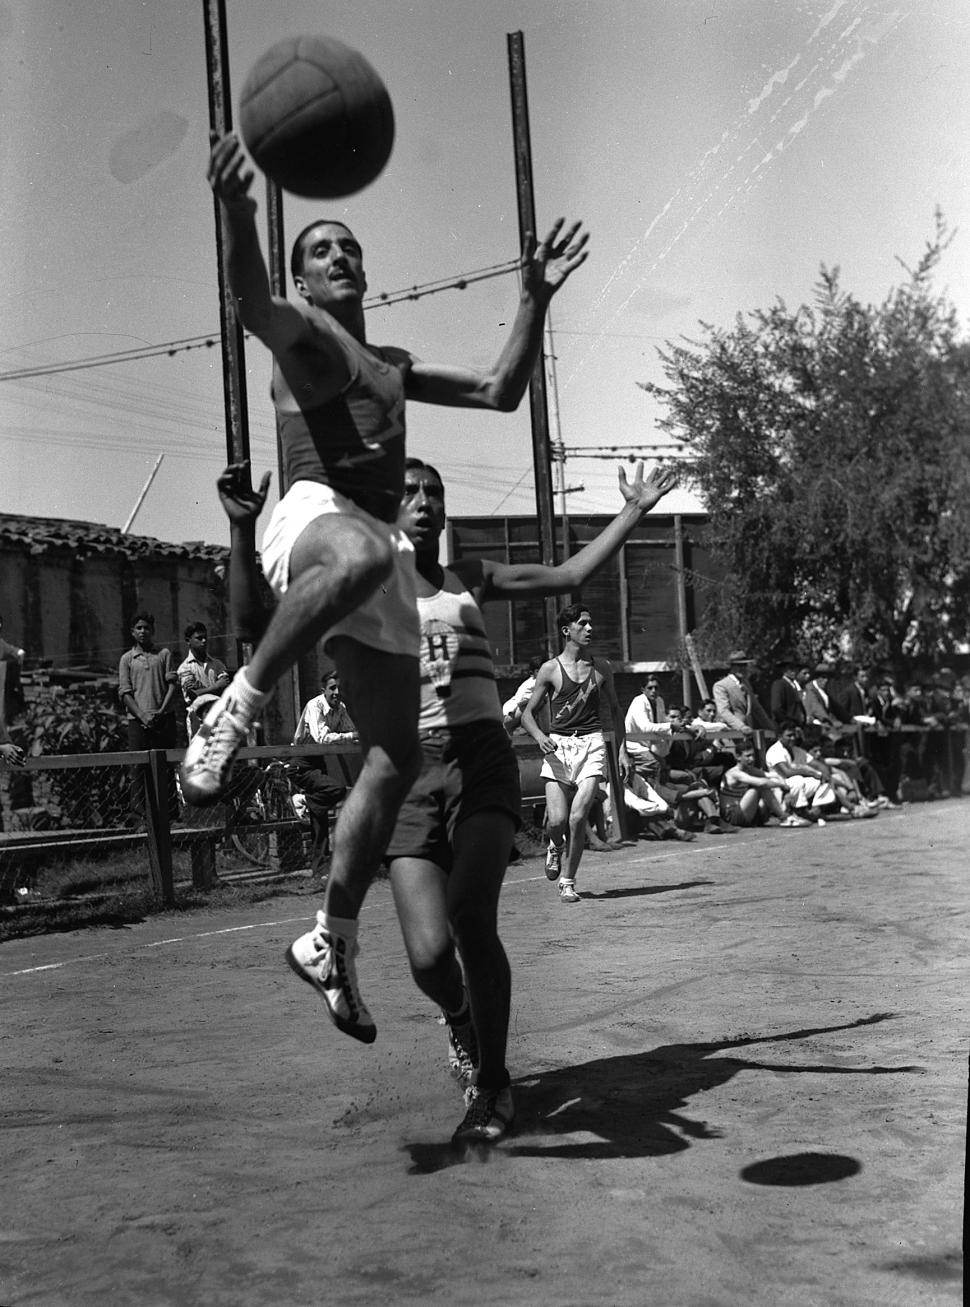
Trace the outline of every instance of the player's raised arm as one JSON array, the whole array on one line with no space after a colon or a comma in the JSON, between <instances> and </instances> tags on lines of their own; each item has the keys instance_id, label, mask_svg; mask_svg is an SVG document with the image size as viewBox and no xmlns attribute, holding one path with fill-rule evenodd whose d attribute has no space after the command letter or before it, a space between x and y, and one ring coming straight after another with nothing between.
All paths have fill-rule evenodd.
<instances>
[{"instance_id":1,"label":"player's raised arm","mask_svg":"<svg viewBox=\"0 0 970 1307\"><path fill-rule=\"evenodd\" d=\"M254 173L235 133L220 135L211 132L207 179L226 216L227 236L227 265L229 282L241 324L265 343L274 352L306 334L308 330L303 316L295 306L271 294L269 276L259 242L255 219L256 204L250 194Z\"/></svg>"},{"instance_id":2,"label":"player's raised arm","mask_svg":"<svg viewBox=\"0 0 970 1307\"><path fill-rule=\"evenodd\" d=\"M618 469L619 488L624 501L622 509L597 537L564 563L554 567L541 564L505 564L483 559L483 588L478 602L535 595L567 593L580 587L615 554L650 510L677 485L677 473L672 469L655 466L644 476L643 463L638 462L631 483L623 468Z\"/></svg>"},{"instance_id":3,"label":"player's raised arm","mask_svg":"<svg viewBox=\"0 0 970 1307\"><path fill-rule=\"evenodd\" d=\"M518 310L509 337L494 366L485 371L468 367L433 364L414 360L406 385L407 398L435 404L509 411L516 408L524 395L541 348L546 310L552 298L576 268L586 261L588 236L577 221L566 227L563 219L558 219L538 247L531 236L527 238L521 262L522 288Z\"/></svg>"}]
</instances>

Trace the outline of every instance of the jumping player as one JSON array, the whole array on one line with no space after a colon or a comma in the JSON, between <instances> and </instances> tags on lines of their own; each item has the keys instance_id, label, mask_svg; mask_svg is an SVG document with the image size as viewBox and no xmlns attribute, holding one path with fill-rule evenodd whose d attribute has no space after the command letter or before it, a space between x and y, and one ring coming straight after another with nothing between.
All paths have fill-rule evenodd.
<instances>
[{"instance_id":1,"label":"jumping player","mask_svg":"<svg viewBox=\"0 0 970 1307\"><path fill-rule=\"evenodd\" d=\"M274 357L272 392L281 434L288 491L272 515L263 543L263 568L281 600L247 668L241 669L192 740L182 767L182 789L190 803L216 802L250 724L282 674L319 640L325 640L361 741L363 770L340 815L325 905L313 929L296 941L286 956L295 971L318 990L338 1028L364 1042L373 1042L377 1029L358 991L355 964L359 910L385 848L398 808L421 766L418 739L418 630L411 545L395 524L403 487L406 400L508 411L519 405L541 346L544 314L554 293L586 258L586 234L557 222L537 249L530 238L523 256L521 302L506 344L491 370L424 364L404 349L367 344L362 301L366 287L360 243L343 223L318 219L297 236L290 264L300 304L272 296L255 223L256 204L249 194L254 174L236 136L214 134L207 176L227 221L229 280L241 324L265 344Z\"/></svg>"}]
</instances>

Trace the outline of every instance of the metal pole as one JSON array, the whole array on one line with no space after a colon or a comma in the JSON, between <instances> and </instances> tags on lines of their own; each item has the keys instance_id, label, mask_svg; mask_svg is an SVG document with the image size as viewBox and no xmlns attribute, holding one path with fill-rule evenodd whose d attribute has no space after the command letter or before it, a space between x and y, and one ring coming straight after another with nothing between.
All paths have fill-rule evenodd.
<instances>
[{"instance_id":1,"label":"metal pole","mask_svg":"<svg viewBox=\"0 0 970 1307\"><path fill-rule=\"evenodd\" d=\"M682 519L680 514L674 514L673 521L675 552L675 564L678 631L681 644L685 647L688 635L685 572L685 563ZM682 666L682 692L684 705L690 707L691 687L691 672L686 666Z\"/></svg>"},{"instance_id":2,"label":"metal pole","mask_svg":"<svg viewBox=\"0 0 970 1307\"><path fill-rule=\"evenodd\" d=\"M554 440L551 445L551 451L554 455L557 463L557 476L560 500L561 544L562 557L565 562L570 556L569 522L566 501L566 456L562 438L556 366L556 361L551 312L551 308L547 313L545 336L549 392L552 402L552 412Z\"/></svg>"},{"instance_id":3,"label":"metal pole","mask_svg":"<svg viewBox=\"0 0 970 1307\"><path fill-rule=\"evenodd\" d=\"M267 229L268 235L268 268L271 292L278 297L285 298L287 274L284 227L283 193L280 187L267 176L266 183ZM283 677L279 692L281 699L285 696L291 706L293 731L301 715L303 699L302 692L303 676L299 660ZM276 412L276 434L279 493L281 497L286 491L280 417Z\"/></svg>"},{"instance_id":4,"label":"metal pole","mask_svg":"<svg viewBox=\"0 0 970 1307\"><path fill-rule=\"evenodd\" d=\"M228 240L225 217L219 201L214 198L215 227L219 281L221 336L226 427L227 458L231 462L245 461L250 455L244 356L244 333L235 313L233 299L229 291L227 258ZM224 0L203 0L205 28L210 129L220 134L230 131L232 123L225 5Z\"/></svg>"},{"instance_id":5,"label":"metal pole","mask_svg":"<svg viewBox=\"0 0 970 1307\"><path fill-rule=\"evenodd\" d=\"M144 500L164 457L164 453L158 455L158 457L127 520L122 528L122 535L128 532Z\"/></svg>"},{"instance_id":6,"label":"metal pole","mask_svg":"<svg viewBox=\"0 0 970 1307\"><path fill-rule=\"evenodd\" d=\"M515 32L507 34L520 239L523 243L527 234L536 235L536 226L523 33ZM544 359L539 358L536 363L529 387L537 513L541 562L546 565L556 565L556 553L551 459ZM551 596L544 601L547 638L550 650L555 653L560 645L556 624L556 602Z\"/></svg>"}]
</instances>

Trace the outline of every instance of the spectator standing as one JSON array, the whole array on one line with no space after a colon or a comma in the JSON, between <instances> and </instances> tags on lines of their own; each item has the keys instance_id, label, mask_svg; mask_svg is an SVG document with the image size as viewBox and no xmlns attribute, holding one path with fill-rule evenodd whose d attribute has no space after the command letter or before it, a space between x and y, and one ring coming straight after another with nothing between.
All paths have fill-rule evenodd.
<instances>
[{"instance_id":1,"label":"spectator standing","mask_svg":"<svg viewBox=\"0 0 970 1307\"><path fill-rule=\"evenodd\" d=\"M5 640L0 634L0 757L7 765L20 769L23 765L24 755L22 749L13 743L9 734L9 728L23 713L26 707L21 680L21 671L25 650ZM33 801L30 775L22 771L15 781L11 780L9 797L12 808L30 807ZM0 616L0 633L4 627ZM0 830L2 830L2 813L0 813Z\"/></svg>"},{"instance_id":2,"label":"spectator standing","mask_svg":"<svg viewBox=\"0 0 970 1307\"><path fill-rule=\"evenodd\" d=\"M198 729L207 711L232 681L225 665L220 660L209 655L207 628L202 622L192 622L185 629L184 635L188 648L188 654L177 670L180 687L187 711L187 729L190 740Z\"/></svg>"},{"instance_id":3,"label":"spectator standing","mask_svg":"<svg viewBox=\"0 0 970 1307\"><path fill-rule=\"evenodd\" d=\"M332 779L319 757L307 757L295 761L288 770L293 784L305 797L312 838L311 875L325 877L329 846L329 832L330 816L347 794L347 786ZM349 743L358 740L356 729L340 696L339 675L332 670L322 679L322 693L308 701L304 708L293 739L294 746L310 741L319 744Z\"/></svg>"},{"instance_id":4,"label":"spectator standing","mask_svg":"<svg viewBox=\"0 0 970 1307\"><path fill-rule=\"evenodd\" d=\"M732 730L745 736L750 735L755 729L774 730L774 724L752 688L751 678L756 669L756 662L744 650L737 650L730 653L728 660L729 670L725 676L714 683L712 690L719 720Z\"/></svg>"},{"instance_id":5,"label":"spectator standing","mask_svg":"<svg viewBox=\"0 0 970 1307\"><path fill-rule=\"evenodd\" d=\"M804 688L804 702L806 718L806 727L808 738L814 742L824 736L833 736L838 735L846 719L842 711L828 691L827 686L833 672L831 664L824 662L816 664L812 678Z\"/></svg>"},{"instance_id":6,"label":"spectator standing","mask_svg":"<svg viewBox=\"0 0 970 1307\"><path fill-rule=\"evenodd\" d=\"M788 658L779 666L779 675L770 687L770 714L776 724L787 720L795 722L799 726L804 726L806 718L803 696L803 688L798 678L799 663L795 658Z\"/></svg>"},{"instance_id":7,"label":"spectator standing","mask_svg":"<svg viewBox=\"0 0 970 1307\"><path fill-rule=\"evenodd\" d=\"M176 748L176 724L173 703L178 687L178 678L171 652L166 648L156 649L154 643L154 617L146 611L135 614L131 630L133 647L122 655L119 665L119 697L125 709L129 751L169 749ZM131 796L131 814L135 824L143 823L145 818L142 768L135 768L132 775ZM173 774L169 768L169 786L168 803L170 820L178 820L179 810Z\"/></svg>"},{"instance_id":8,"label":"spectator standing","mask_svg":"<svg viewBox=\"0 0 970 1307\"><path fill-rule=\"evenodd\" d=\"M886 672L876 677L876 683L868 698L868 711L874 720L874 726L867 736L869 758L876 770L888 800L888 807L897 808L901 805L900 785L902 763L899 709L892 679Z\"/></svg>"}]
</instances>

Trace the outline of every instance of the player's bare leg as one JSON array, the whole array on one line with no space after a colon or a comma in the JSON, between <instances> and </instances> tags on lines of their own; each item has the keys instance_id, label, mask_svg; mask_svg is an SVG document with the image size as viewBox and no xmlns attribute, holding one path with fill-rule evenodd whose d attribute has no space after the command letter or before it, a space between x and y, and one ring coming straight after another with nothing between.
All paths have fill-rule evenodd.
<instances>
[{"instance_id":1,"label":"player's bare leg","mask_svg":"<svg viewBox=\"0 0 970 1307\"><path fill-rule=\"evenodd\" d=\"M231 685L211 709L186 752L181 771L182 790L190 803L201 805L218 802L228 781L234 757L278 679L332 627L361 605L390 573L394 559L386 540L361 519L326 514L309 523L295 543L291 554L289 584L249 664L238 672Z\"/></svg>"},{"instance_id":2,"label":"player's bare leg","mask_svg":"<svg viewBox=\"0 0 970 1307\"><path fill-rule=\"evenodd\" d=\"M369 1044L376 1036L376 1026L360 995L356 975L358 915L368 889L378 869L402 803L420 769L421 753L417 733L419 673L418 658L375 650L343 635L330 641L329 650L336 662L342 693L360 737L364 766L338 817L325 905L314 929L296 941L286 955L290 966L322 994L333 1022L346 1033Z\"/></svg>"},{"instance_id":3,"label":"player's bare leg","mask_svg":"<svg viewBox=\"0 0 970 1307\"><path fill-rule=\"evenodd\" d=\"M570 903L578 901L575 886L577 872L585 847L585 839L587 823L598 793L599 780L596 776L581 781L573 794L569 807L567 827L568 831L566 857L558 883L561 900Z\"/></svg>"}]
</instances>

